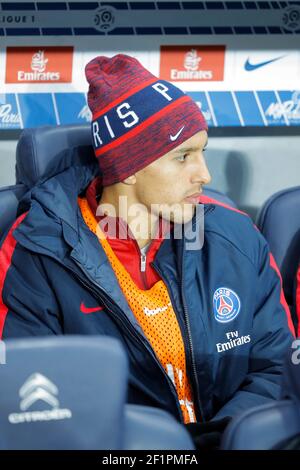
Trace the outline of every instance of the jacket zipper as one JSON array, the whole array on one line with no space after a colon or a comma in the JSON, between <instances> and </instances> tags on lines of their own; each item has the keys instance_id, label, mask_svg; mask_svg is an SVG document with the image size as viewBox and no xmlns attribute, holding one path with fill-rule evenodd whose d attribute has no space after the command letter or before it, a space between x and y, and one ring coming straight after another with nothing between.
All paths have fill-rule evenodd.
<instances>
[{"instance_id":1,"label":"jacket zipper","mask_svg":"<svg viewBox=\"0 0 300 470\"><path fill-rule=\"evenodd\" d=\"M188 335L188 340L190 349L193 375L196 387L196 391L197 395L196 399L198 407L200 414L200 418L202 422L205 422L203 407L200 399L199 384L198 379L195 362L194 354L193 345L191 337L191 332L186 302L184 290L184 271L183 267L184 259L184 246L183 244L182 253L182 266L181 285L181 289L183 306L186 326L187 331Z\"/></svg>"},{"instance_id":2,"label":"jacket zipper","mask_svg":"<svg viewBox=\"0 0 300 470\"><path fill-rule=\"evenodd\" d=\"M146 272L146 263L147 257L146 259L146 254L141 253L139 246L136 240L137 239L132 239L137 252L140 259L140 278L144 287L144 290L147 290L149 287L147 283Z\"/></svg>"},{"instance_id":3,"label":"jacket zipper","mask_svg":"<svg viewBox=\"0 0 300 470\"><path fill-rule=\"evenodd\" d=\"M146 349L150 354L160 369L167 380L171 392L175 400L178 413L181 422L184 422L183 417L182 411L180 406L178 396L175 387L173 383L158 359L150 345L144 341L140 334L133 328L129 321L123 318L124 316L121 309L116 305L116 306L120 313L120 317L116 319L114 315L113 317L115 320L119 319L121 323L124 327L126 331L138 340ZM85 282L74 270L69 267L68 268L76 277L82 284L86 288L98 297L98 293L92 289L90 285ZM107 297L109 297L105 290L92 280L85 270L86 277ZM113 311L109 307L100 295L100 300L104 305L109 312L113 315ZM76 264L78 264L76 260Z\"/></svg>"},{"instance_id":4,"label":"jacket zipper","mask_svg":"<svg viewBox=\"0 0 300 470\"><path fill-rule=\"evenodd\" d=\"M146 254L141 253L140 258L141 258L140 263L140 269L142 273L146 271Z\"/></svg>"}]
</instances>

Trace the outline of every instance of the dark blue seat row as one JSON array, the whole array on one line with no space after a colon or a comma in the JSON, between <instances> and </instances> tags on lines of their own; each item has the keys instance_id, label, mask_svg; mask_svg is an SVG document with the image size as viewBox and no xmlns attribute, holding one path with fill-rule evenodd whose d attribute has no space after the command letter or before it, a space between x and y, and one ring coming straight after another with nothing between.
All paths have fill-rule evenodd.
<instances>
[{"instance_id":1,"label":"dark blue seat row","mask_svg":"<svg viewBox=\"0 0 300 470\"><path fill-rule=\"evenodd\" d=\"M147 449L193 449L193 444L187 430L168 413L161 409L126 404L128 366L126 354L121 345L116 339L103 336L64 336L58 337L6 340L6 358L2 350L2 362L6 361L5 365L0 366L0 450L59 449L75 450L120 449L132 450Z\"/></svg>"}]
</instances>

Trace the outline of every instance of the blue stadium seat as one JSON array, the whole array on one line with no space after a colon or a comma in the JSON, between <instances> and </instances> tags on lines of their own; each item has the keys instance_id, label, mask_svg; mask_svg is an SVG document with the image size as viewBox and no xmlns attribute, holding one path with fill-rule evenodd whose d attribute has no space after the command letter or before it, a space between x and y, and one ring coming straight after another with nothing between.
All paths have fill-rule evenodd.
<instances>
[{"instance_id":1,"label":"blue stadium seat","mask_svg":"<svg viewBox=\"0 0 300 470\"><path fill-rule=\"evenodd\" d=\"M16 154L16 182L21 183L30 188L36 184L43 181L76 164L81 164L92 163L95 159L91 141L91 132L90 125L70 125L66 126L49 126L24 130L21 134L17 145Z\"/></svg>"},{"instance_id":2,"label":"blue stadium seat","mask_svg":"<svg viewBox=\"0 0 300 470\"><path fill-rule=\"evenodd\" d=\"M22 184L17 184L17 185L0 188L0 215L1 213L0 222L0 244L7 231L17 216L19 202L26 192L26 187Z\"/></svg>"},{"instance_id":3,"label":"blue stadium seat","mask_svg":"<svg viewBox=\"0 0 300 470\"><path fill-rule=\"evenodd\" d=\"M229 424L224 433L221 446L222 450L269 450L284 441L291 438L300 433L300 419L298 415L297 405L289 400L283 400L277 402L252 408L235 417Z\"/></svg>"},{"instance_id":4,"label":"blue stadium seat","mask_svg":"<svg viewBox=\"0 0 300 470\"><path fill-rule=\"evenodd\" d=\"M128 370L127 358L121 344L116 339L103 336L63 336L58 337L6 340L6 364L0 366L0 450L61 449L111 449L165 449L192 450L193 446L190 436L183 426L165 411L136 405L126 405Z\"/></svg>"},{"instance_id":5,"label":"blue stadium seat","mask_svg":"<svg viewBox=\"0 0 300 470\"><path fill-rule=\"evenodd\" d=\"M194 448L189 436L180 424L167 412L161 409L139 405L126 404L125 407L125 419L123 437L124 439L123 448L127 450L142 450L146 449L159 450L190 450Z\"/></svg>"},{"instance_id":6,"label":"blue stadium seat","mask_svg":"<svg viewBox=\"0 0 300 470\"><path fill-rule=\"evenodd\" d=\"M300 186L298 186L278 192L271 196L263 205L258 215L257 221L257 225L268 242L272 253L280 270L282 277L285 296L293 314L295 313L294 302L294 285L297 267L300 259ZM294 323L297 324L297 319L294 314Z\"/></svg>"},{"instance_id":7,"label":"blue stadium seat","mask_svg":"<svg viewBox=\"0 0 300 470\"><path fill-rule=\"evenodd\" d=\"M251 408L235 417L229 424L224 433L221 446L222 450L264 450L289 448L287 444L296 438L299 446L300 430L300 378L299 374L300 352L300 339L293 342L286 358L283 373L281 388L281 400L269 404Z\"/></svg>"}]
</instances>

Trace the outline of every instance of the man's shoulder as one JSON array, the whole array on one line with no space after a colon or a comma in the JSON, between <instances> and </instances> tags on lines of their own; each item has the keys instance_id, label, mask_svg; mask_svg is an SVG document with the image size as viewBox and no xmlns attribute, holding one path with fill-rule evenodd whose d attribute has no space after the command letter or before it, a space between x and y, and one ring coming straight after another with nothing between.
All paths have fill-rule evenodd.
<instances>
[{"instance_id":1,"label":"man's shoulder","mask_svg":"<svg viewBox=\"0 0 300 470\"><path fill-rule=\"evenodd\" d=\"M246 256L254 263L256 264L259 247L266 242L248 214L240 210L213 199L202 201L207 209L205 212L204 226L206 236L216 238L231 247L241 252Z\"/></svg>"}]
</instances>

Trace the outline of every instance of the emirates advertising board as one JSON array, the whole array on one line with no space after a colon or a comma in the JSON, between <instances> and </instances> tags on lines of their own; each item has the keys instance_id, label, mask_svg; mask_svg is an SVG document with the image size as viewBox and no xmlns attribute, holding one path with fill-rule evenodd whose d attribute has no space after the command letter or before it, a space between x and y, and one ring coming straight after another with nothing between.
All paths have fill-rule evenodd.
<instances>
[{"instance_id":1,"label":"emirates advertising board","mask_svg":"<svg viewBox=\"0 0 300 470\"><path fill-rule=\"evenodd\" d=\"M91 116L86 99L88 87L83 69L90 60L98 55L112 56L119 53L128 54L136 58L155 75L176 85L193 98L204 114L210 127L283 126L300 126L300 2L264 1L205 1L184 1L80 2L74 0L70 2L1 2L0 21L0 31L2 38L0 45L1 64L0 73L0 129L20 129L30 127L91 122Z\"/></svg>"}]
</instances>

